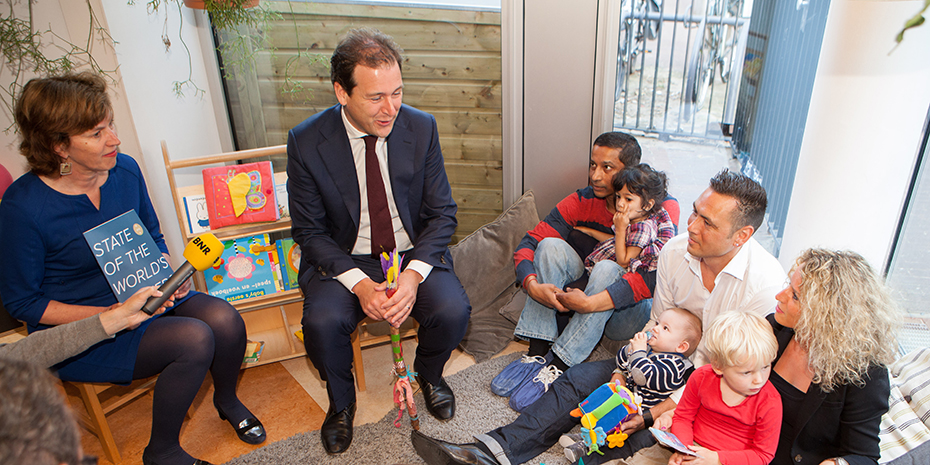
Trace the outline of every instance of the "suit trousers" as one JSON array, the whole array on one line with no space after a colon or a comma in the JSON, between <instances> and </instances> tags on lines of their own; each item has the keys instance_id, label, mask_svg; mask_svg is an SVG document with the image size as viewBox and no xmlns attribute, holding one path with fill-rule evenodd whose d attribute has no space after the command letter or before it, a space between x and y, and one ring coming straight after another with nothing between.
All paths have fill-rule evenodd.
<instances>
[{"instance_id":1,"label":"suit trousers","mask_svg":"<svg viewBox=\"0 0 930 465\"><path fill-rule=\"evenodd\" d=\"M327 386L330 403L339 412L355 401L354 377L351 371L352 361L351 334L366 316L362 310L358 298L335 279L322 279L313 275L304 289L305 296L302 321L305 345L308 356ZM438 384L441 379L444 365L465 334L471 310L470 304L464 289L453 271L434 267L427 278L419 285L415 302L410 314L419 324L418 337L419 341L412 369L431 384ZM371 257L354 255L353 259L358 267L376 282L384 282L384 276L379 260Z\"/></svg>"}]
</instances>

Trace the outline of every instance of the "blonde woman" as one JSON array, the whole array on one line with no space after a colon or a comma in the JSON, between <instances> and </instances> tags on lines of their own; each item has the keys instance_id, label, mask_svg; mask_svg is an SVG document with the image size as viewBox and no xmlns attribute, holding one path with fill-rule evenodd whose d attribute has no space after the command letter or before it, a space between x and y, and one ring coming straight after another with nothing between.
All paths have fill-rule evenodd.
<instances>
[{"instance_id":1,"label":"blonde woman","mask_svg":"<svg viewBox=\"0 0 930 465\"><path fill-rule=\"evenodd\" d=\"M784 415L778 446L773 464L807 464L818 465L876 464L880 454L878 436L881 416L888 410L889 384L886 365L893 360L896 347L896 326L899 316L880 278L861 256L853 252L810 249L801 254L791 272L788 286L777 295L778 304L774 315L769 315L779 344L779 352L770 379L781 395Z\"/></svg>"}]
</instances>

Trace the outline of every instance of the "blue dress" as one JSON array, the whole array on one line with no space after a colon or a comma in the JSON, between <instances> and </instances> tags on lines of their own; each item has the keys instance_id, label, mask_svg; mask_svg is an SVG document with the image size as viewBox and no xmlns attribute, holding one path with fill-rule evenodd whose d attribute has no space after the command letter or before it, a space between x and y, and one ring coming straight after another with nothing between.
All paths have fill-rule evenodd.
<instances>
[{"instance_id":1,"label":"blue dress","mask_svg":"<svg viewBox=\"0 0 930 465\"><path fill-rule=\"evenodd\" d=\"M0 241L6 251L0 271L0 292L4 305L12 316L27 323L29 333L50 327L39 323L50 301L89 306L110 306L117 301L83 236L84 232L132 209L136 211L162 252L168 252L143 176L136 161L121 152L106 181L100 189L100 206L99 211L86 195L67 195L52 189L33 173L26 173L9 186L0 203ZM134 330L121 332L113 338L100 342L86 351L55 366L62 380L123 383L131 381L139 343L152 318Z\"/></svg>"}]
</instances>

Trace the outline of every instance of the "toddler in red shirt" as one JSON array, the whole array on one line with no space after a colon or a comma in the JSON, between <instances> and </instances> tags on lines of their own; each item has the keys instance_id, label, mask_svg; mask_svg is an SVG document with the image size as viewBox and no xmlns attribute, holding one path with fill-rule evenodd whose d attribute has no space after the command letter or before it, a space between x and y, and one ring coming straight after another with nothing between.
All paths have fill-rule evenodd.
<instances>
[{"instance_id":1,"label":"toddler in red shirt","mask_svg":"<svg viewBox=\"0 0 930 465\"><path fill-rule=\"evenodd\" d=\"M782 418L782 405L779 394L768 379L778 346L770 324L758 314L744 312L726 312L718 317L703 335L711 364L699 368L692 374L674 414L671 432L701 457L696 457L677 452L669 459L669 465L729 464L734 465L766 465L773 459L778 441Z\"/></svg>"}]
</instances>

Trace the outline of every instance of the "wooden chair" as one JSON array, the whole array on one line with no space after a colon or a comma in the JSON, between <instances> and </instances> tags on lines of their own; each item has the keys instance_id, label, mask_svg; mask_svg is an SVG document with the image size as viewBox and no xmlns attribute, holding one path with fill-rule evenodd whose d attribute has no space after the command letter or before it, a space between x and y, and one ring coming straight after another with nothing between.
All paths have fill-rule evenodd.
<instances>
[{"instance_id":1,"label":"wooden chair","mask_svg":"<svg viewBox=\"0 0 930 465\"><path fill-rule=\"evenodd\" d=\"M389 325L385 322L379 322L366 317L358 326L352 335L353 361L355 367L357 384L359 391L366 391L366 384L363 363L361 353L361 349L370 346L385 343L390 341ZM417 338L418 323L411 317L408 320L413 323L406 323L402 325L401 338L404 339L411 337ZM412 369L412 357L408 362L408 371ZM405 328L408 324L413 326Z\"/></svg>"},{"instance_id":2,"label":"wooden chair","mask_svg":"<svg viewBox=\"0 0 930 465\"><path fill-rule=\"evenodd\" d=\"M73 386L78 390L86 410L86 414L79 414L79 419L98 439L103 447L104 453L108 460L116 464L121 463L121 457L107 420L106 415L152 390L158 377L149 378L133 381L129 386L123 386L106 383L77 382L63 381L64 384ZM186 419L191 419L189 411Z\"/></svg>"}]
</instances>

